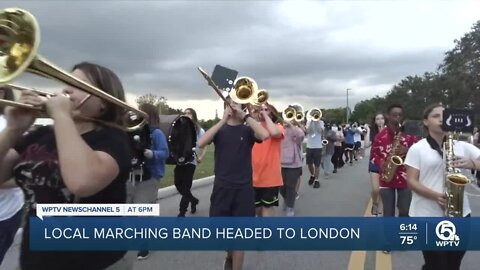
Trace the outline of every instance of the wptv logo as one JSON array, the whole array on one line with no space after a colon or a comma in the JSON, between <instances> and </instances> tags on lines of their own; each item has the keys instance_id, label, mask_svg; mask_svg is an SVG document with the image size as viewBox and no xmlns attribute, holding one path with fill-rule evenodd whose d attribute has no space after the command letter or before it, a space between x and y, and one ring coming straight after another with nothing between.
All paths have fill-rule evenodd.
<instances>
[{"instance_id":1,"label":"wptv logo","mask_svg":"<svg viewBox=\"0 0 480 270\"><path fill-rule=\"evenodd\" d=\"M458 235L456 233L456 227L451 221L445 220L440 222L439 222L436 227L436 234L439 239L435 243L437 247L458 247L460 243L460 239Z\"/></svg>"}]
</instances>

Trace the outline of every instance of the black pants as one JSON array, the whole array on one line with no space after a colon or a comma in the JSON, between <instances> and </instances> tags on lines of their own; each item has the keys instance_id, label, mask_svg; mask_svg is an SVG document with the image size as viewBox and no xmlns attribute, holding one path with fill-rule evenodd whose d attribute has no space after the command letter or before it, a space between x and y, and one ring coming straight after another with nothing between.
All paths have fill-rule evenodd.
<instances>
[{"instance_id":1,"label":"black pants","mask_svg":"<svg viewBox=\"0 0 480 270\"><path fill-rule=\"evenodd\" d=\"M344 163L342 157L343 153L342 148L342 146L335 146L334 149L334 153L331 160L334 166L334 170L335 169L342 167Z\"/></svg>"},{"instance_id":2,"label":"black pants","mask_svg":"<svg viewBox=\"0 0 480 270\"><path fill-rule=\"evenodd\" d=\"M15 215L10 218L6 220L0 221L0 266L2 262L4 257L4 256L12 244L17 230L21 224L22 210L19 210Z\"/></svg>"},{"instance_id":3,"label":"black pants","mask_svg":"<svg viewBox=\"0 0 480 270\"><path fill-rule=\"evenodd\" d=\"M422 251L425 262L421 270L460 270L461 262L466 252L467 251Z\"/></svg>"},{"instance_id":4,"label":"black pants","mask_svg":"<svg viewBox=\"0 0 480 270\"><path fill-rule=\"evenodd\" d=\"M185 165L177 165L174 170L174 183L178 191L182 196L180 203L180 207L179 209L180 213L186 213L189 203L198 203L198 199L192 195L191 190L193 180L193 176L195 171L196 166L192 164L187 164Z\"/></svg>"}]
</instances>

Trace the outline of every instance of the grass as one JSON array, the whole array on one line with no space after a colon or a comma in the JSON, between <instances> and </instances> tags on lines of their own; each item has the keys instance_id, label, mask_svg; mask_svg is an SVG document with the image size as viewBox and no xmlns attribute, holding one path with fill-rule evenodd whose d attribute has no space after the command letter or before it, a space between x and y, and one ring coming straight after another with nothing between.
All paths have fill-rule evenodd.
<instances>
[{"instance_id":1,"label":"grass","mask_svg":"<svg viewBox=\"0 0 480 270\"><path fill-rule=\"evenodd\" d=\"M214 175L214 145L212 144L208 146L208 150L202 163L198 164L195 171L193 180L199 179L210 176ZM170 186L174 184L174 176L173 172L176 165L166 165L166 171L164 176L160 182L159 188Z\"/></svg>"}]
</instances>

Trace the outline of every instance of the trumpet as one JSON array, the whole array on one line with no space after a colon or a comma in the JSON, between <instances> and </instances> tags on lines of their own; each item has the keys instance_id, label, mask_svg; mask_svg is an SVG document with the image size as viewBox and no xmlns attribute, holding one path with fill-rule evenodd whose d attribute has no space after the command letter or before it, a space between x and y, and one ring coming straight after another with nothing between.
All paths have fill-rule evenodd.
<instances>
[{"instance_id":1,"label":"trumpet","mask_svg":"<svg viewBox=\"0 0 480 270\"><path fill-rule=\"evenodd\" d=\"M58 81L79 89L97 97L121 107L126 110L134 112L143 118L141 122L135 126L131 127L126 127L127 130L134 130L140 128L145 125L148 118L147 114L142 111L130 106L123 101L73 76L56 66L50 63L38 54L38 50L40 43L40 34L38 22L34 16L27 11L16 8L8 8L0 11L0 28L5 36L1 47L0 45L0 54L2 61L0 68L0 86L7 84L25 72L29 72ZM0 99L0 104L28 109L36 109L30 105ZM37 94L48 97L54 95L47 93L34 90ZM25 88L21 89L15 88L22 91L26 90ZM90 120L96 121L94 118Z\"/></svg>"},{"instance_id":2,"label":"trumpet","mask_svg":"<svg viewBox=\"0 0 480 270\"><path fill-rule=\"evenodd\" d=\"M251 104L254 106L261 106L266 103L269 97L269 96L268 92L264 89L257 90L259 91L254 92L253 97L250 103Z\"/></svg>"},{"instance_id":3,"label":"trumpet","mask_svg":"<svg viewBox=\"0 0 480 270\"><path fill-rule=\"evenodd\" d=\"M306 117L307 121L320 121L322 116L323 115L321 110L317 108L314 108L309 110L307 115Z\"/></svg>"},{"instance_id":4,"label":"trumpet","mask_svg":"<svg viewBox=\"0 0 480 270\"><path fill-rule=\"evenodd\" d=\"M328 140L327 139L323 139L322 141L322 145L324 146L328 145Z\"/></svg>"},{"instance_id":5,"label":"trumpet","mask_svg":"<svg viewBox=\"0 0 480 270\"><path fill-rule=\"evenodd\" d=\"M300 104L291 104L293 105L289 105L282 113L282 117L285 121L289 122L294 120L298 122L299 122L303 121L305 116L303 108Z\"/></svg>"},{"instance_id":6,"label":"trumpet","mask_svg":"<svg viewBox=\"0 0 480 270\"><path fill-rule=\"evenodd\" d=\"M254 100L259 98L259 91L257 83L253 79L245 76L237 78L234 82L234 86L232 90L229 95L233 101L239 104L246 104L250 103Z\"/></svg>"}]
</instances>

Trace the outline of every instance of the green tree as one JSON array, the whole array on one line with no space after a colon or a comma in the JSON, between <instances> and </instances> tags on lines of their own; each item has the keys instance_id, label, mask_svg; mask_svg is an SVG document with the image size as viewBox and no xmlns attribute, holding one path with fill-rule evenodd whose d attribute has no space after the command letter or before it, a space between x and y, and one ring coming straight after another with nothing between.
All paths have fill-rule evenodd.
<instances>
[{"instance_id":1,"label":"green tree","mask_svg":"<svg viewBox=\"0 0 480 270\"><path fill-rule=\"evenodd\" d=\"M184 112L180 109L176 109L169 106L165 97L161 96L160 97L155 94L154 94L149 93L144 95L137 97L136 101L138 105L143 104L145 103L154 105L158 107L159 111L160 114L165 115L177 114L181 114Z\"/></svg>"}]
</instances>

